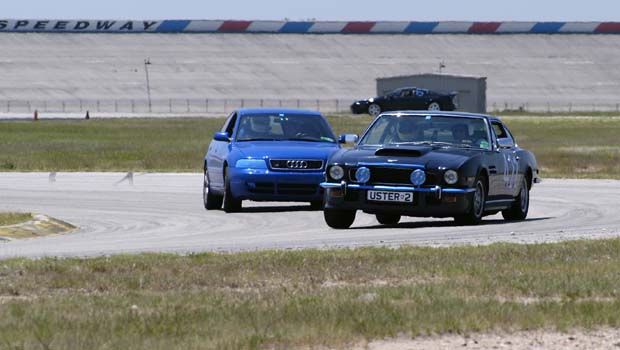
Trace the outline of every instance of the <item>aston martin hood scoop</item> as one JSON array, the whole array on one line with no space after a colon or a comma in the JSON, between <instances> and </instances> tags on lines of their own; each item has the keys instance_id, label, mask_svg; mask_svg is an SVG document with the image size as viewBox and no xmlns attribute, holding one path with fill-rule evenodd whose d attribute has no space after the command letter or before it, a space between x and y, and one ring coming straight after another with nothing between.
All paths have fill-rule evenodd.
<instances>
[{"instance_id":1,"label":"aston martin hood scoop","mask_svg":"<svg viewBox=\"0 0 620 350\"><path fill-rule=\"evenodd\" d=\"M404 157L419 157L431 151L432 147L422 147L418 146L416 147L393 147L381 148L374 152L376 156L383 156Z\"/></svg>"}]
</instances>

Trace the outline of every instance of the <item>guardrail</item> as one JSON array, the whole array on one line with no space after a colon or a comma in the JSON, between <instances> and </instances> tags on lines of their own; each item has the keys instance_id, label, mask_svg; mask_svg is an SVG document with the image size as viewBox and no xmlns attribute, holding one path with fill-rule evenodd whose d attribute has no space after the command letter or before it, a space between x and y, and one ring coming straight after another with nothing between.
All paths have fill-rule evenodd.
<instances>
[{"instance_id":1,"label":"guardrail","mask_svg":"<svg viewBox=\"0 0 620 350\"><path fill-rule=\"evenodd\" d=\"M348 112L352 100L348 99L248 99L244 98L238 99L215 99L205 98L203 99L155 99L150 101L146 99L91 100L34 101L20 100L12 100L0 101L0 112L13 113L32 113L36 111L46 113L83 113L87 111L106 113L155 113L178 114L221 113L226 114L238 108L257 108L261 107L307 109L331 113Z\"/></svg>"},{"instance_id":2,"label":"guardrail","mask_svg":"<svg viewBox=\"0 0 620 350\"><path fill-rule=\"evenodd\" d=\"M0 101L0 113L48 113L66 114L71 113L96 113L119 114L170 114L179 115L220 114L225 115L239 108L257 108L264 107L318 110L324 113L350 113L349 105L354 101L350 99L251 99L247 98L235 99L158 99L149 101L145 99L91 100L36 101L18 100L10 100ZM535 112L620 112L620 102L598 103L591 103L571 102L567 103L551 102L530 102L506 101L504 102L493 102L487 105L487 111L491 112L512 111Z\"/></svg>"}]
</instances>

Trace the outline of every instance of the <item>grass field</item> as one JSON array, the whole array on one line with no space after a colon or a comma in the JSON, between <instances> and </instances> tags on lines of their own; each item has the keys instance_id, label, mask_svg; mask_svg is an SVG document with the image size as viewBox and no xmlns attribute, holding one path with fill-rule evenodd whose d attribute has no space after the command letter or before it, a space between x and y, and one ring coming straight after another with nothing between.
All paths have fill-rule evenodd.
<instances>
[{"instance_id":1,"label":"grass field","mask_svg":"<svg viewBox=\"0 0 620 350\"><path fill-rule=\"evenodd\" d=\"M24 222L30 220L33 216L29 213L20 213L4 212L0 212L0 226L12 225L15 224Z\"/></svg>"},{"instance_id":2,"label":"grass field","mask_svg":"<svg viewBox=\"0 0 620 350\"><path fill-rule=\"evenodd\" d=\"M0 122L0 171L164 171L198 172L202 170L203 156L214 132L222 127L223 119L211 118L178 118L174 119L129 119L53 120ZM506 116L502 119L509 125L519 144L536 154L544 177L591 178L607 178L620 179L620 144L616 141L620 131L620 117L607 115L591 117L579 116L569 116L557 117L544 115L534 117ZM361 133L372 118L364 116L333 116L328 119L337 133Z\"/></svg>"},{"instance_id":3,"label":"grass field","mask_svg":"<svg viewBox=\"0 0 620 350\"><path fill-rule=\"evenodd\" d=\"M203 254L184 256L154 254L76 259L15 259L0 261L0 347L8 349L253 349L261 348L280 349L324 347L342 349L353 343L405 334L412 336L435 333L467 333L493 330L570 329L577 327L620 326L620 239L531 245L495 244L490 246L440 248L414 247L321 251L314 250L253 252L230 254Z\"/></svg>"}]
</instances>

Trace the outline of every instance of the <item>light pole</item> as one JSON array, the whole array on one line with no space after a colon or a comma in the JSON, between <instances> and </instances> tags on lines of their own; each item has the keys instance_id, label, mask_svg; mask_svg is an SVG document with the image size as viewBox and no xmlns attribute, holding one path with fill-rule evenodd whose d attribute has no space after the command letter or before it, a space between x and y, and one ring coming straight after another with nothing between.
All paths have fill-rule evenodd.
<instances>
[{"instance_id":1,"label":"light pole","mask_svg":"<svg viewBox=\"0 0 620 350\"><path fill-rule=\"evenodd\" d=\"M150 91L150 86L148 70L148 65L151 65L150 58L148 58L144 60L144 64L146 77L146 84L147 90L148 102L149 112L152 112L151 96Z\"/></svg>"}]
</instances>

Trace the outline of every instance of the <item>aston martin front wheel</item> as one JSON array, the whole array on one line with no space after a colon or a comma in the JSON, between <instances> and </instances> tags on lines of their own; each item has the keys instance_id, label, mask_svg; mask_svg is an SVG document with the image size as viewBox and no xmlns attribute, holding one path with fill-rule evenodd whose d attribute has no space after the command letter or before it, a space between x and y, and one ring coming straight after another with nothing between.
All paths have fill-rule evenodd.
<instances>
[{"instance_id":1,"label":"aston martin front wheel","mask_svg":"<svg viewBox=\"0 0 620 350\"><path fill-rule=\"evenodd\" d=\"M523 177L519 194L515 199L515 200L510 208L502 211L502 215L505 220L509 221L520 220L524 220L527 216L529 209L529 190L528 183L526 177Z\"/></svg>"},{"instance_id":2,"label":"aston martin front wheel","mask_svg":"<svg viewBox=\"0 0 620 350\"><path fill-rule=\"evenodd\" d=\"M324 209L324 217L326 222L329 227L336 229L346 229L350 227L355 220L356 212L355 210L329 209Z\"/></svg>"},{"instance_id":3,"label":"aston martin front wheel","mask_svg":"<svg viewBox=\"0 0 620 350\"><path fill-rule=\"evenodd\" d=\"M382 110L380 106L378 104L372 103L374 104L369 105L368 109L368 113L372 116L376 116L380 114Z\"/></svg>"}]
</instances>

